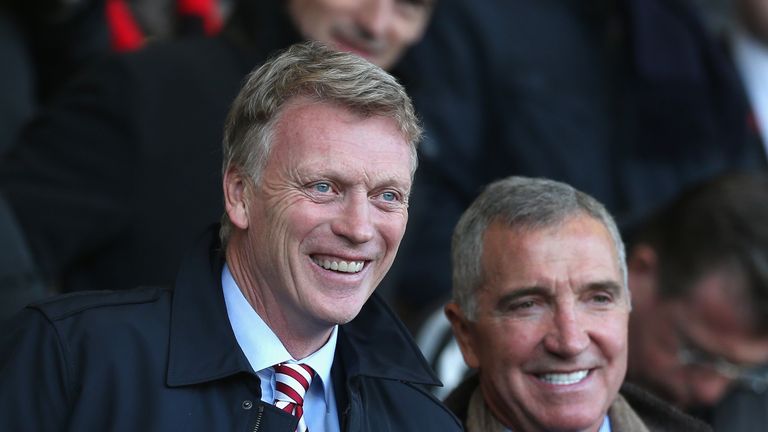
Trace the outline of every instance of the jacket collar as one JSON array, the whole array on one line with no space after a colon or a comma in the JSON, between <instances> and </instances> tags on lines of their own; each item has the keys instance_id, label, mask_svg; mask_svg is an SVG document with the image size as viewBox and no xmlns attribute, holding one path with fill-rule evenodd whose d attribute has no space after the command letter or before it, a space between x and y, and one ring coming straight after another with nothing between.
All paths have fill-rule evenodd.
<instances>
[{"instance_id":1,"label":"jacket collar","mask_svg":"<svg viewBox=\"0 0 768 432\"><path fill-rule=\"evenodd\" d=\"M236 340L228 318L221 283L221 272L224 261L217 237L217 230L211 229L184 260L178 274L174 290L172 304L169 349L169 361L167 371L167 384L172 387L196 384L222 378L243 372L253 373Z\"/></svg>"},{"instance_id":2,"label":"jacket collar","mask_svg":"<svg viewBox=\"0 0 768 432\"><path fill-rule=\"evenodd\" d=\"M364 376L398 380L434 386L443 385L430 367L404 325L375 292L364 305L357 317L349 323L340 327L337 355L342 355L348 377Z\"/></svg>"},{"instance_id":3,"label":"jacket collar","mask_svg":"<svg viewBox=\"0 0 768 432\"><path fill-rule=\"evenodd\" d=\"M237 343L228 318L221 283L221 273L224 261L217 234L218 230L212 228L185 259L178 274L172 302L169 349L169 359L166 382L171 387L197 384L215 380L241 373L254 373ZM336 352L343 357L347 378L354 376L365 376L405 381L419 384L440 385L440 381L434 374L404 326L375 293L366 303L357 317L348 324L340 326Z\"/></svg>"}]
</instances>

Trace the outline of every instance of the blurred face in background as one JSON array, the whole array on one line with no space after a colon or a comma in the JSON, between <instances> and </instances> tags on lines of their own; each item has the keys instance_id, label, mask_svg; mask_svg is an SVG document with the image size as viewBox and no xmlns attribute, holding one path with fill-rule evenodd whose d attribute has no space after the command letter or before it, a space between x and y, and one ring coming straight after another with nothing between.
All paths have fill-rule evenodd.
<instances>
[{"instance_id":1,"label":"blurred face in background","mask_svg":"<svg viewBox=\"0 0 768 432\"><path fill-rule=\"evenodd\" d=\"M338 50L355 53L384 69L389 69L397 62L407 48L419 40L422 36L431 15L434 0L288 0L289 13L301 33L306 39L319 41Z\"/></svg>"},{"instance_id":2,"label":"blurred face in background","mask_svg":"<svg viewBox=\"0 0 768 432\"><path fill-rule=\"evenodd\" d=\"M681 408L686 409L711 406L719 402L736 381L752 384L766 380L754 372L758 366L768 361L768 338L756 331L752 314L745 296L747 282L741 273L727 268L714 269L698 278L688 295L679 298L658 298L655 276L647 274L648 265L637 263L647 251L634 250L629 262L629 285L632 292L634 306L630 326L630 347L629 375L632 380L647 387Z\"/></svg>"}]
</instances>

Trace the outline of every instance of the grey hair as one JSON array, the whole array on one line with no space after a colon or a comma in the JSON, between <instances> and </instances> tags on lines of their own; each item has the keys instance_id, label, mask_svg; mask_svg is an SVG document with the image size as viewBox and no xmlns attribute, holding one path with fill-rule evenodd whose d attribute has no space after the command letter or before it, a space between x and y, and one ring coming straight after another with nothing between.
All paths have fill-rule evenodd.
<instances>
[{"instance_id":1,"label":"grey hair","mask_svg":"<svg viewBox=\"0 0 768 432\"><path fill-rule=\"evenodd\" d=\"M625 255L625 247L615 222L603 205L592 197L566 184L547 179L518 177L513 176L491 183L462 215L454 231L452 239L453 293L453 301L458 304L468 319L475 320L477 311L476 290L484 283L482 266L483 238L486 231L493 222L501 222L516 230L527 230L532 231L557 226L574 216L587 215L602 223L610 234L617 252L617 259L624 289L627 290L627 269Z\"/></svg>"},{"instance_id":2,"label":"grey hair","mask_svg":"<svg viewBox=\"0 0 768 432\"><path fill-rule=\"evenodd\" d=\"M304 42L292 46L267 61L247 77L241 90L233 103L225 123L223 145L223 172L236 168L247 174L254 185L258 184L270 153L276 127L283 109L289 101L302 96L314 102L337 104L365 118L377 116L392 118L411 147L412 177L418 164L416 148L421 138L422 130L411 101L402 85L392 76L377 66L353 54L334 51L317 42ZM226 214L222 218L221 234L222 244L226 244L231 231L231 224Z\"/></svg>"}]
</instances>

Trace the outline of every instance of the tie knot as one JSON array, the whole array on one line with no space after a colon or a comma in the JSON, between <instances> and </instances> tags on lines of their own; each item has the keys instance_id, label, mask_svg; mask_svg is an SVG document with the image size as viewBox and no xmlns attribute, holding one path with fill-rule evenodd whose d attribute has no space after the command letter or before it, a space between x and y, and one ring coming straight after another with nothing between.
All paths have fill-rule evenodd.
<instances>
[{"instance_id":1,"label":"tie knot","mask_svg":"<svg viewBox=\"0 0 768 432\"><path fill-rule=\"evenodd\" d=\"M305 394L309 387L312 380L315 375L315 371L309 366L304 364L296 364L282 363L274 366L276 385L276 392L275 397L276 401L283 401L302 406L304 401Z\"/></svg>"}]
</instances>

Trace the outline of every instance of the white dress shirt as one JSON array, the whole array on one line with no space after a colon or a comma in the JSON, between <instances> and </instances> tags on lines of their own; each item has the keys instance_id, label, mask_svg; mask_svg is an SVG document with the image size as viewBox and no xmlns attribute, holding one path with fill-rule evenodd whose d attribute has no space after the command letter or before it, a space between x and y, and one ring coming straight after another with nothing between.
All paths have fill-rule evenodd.
<instances>
[{"instance_id":1,"label":"white dress shirt","mask_svg":"<svg viewBox=\"0 0 768 432\"><path fill-rule=\"evenodd\" d=\"M275 380L273 366L279 363L303 363L312 367L316 374L305 397L304 405L304 418L310 432L336 432L340 430L335 395L331 378L331 369L334 358L337 336L338 326L334 326L329 340L318 351L303 359L293 359L275 334L255 311L244 296L234 280L226 263L222 272L222 284L228 316L238 344L261 381L261 400L274 405Z\"/></svg>"},{"instance_id":2,"label":"white dress shirt","mask_svg":"<svg viewBox=\"0 0 768 432\"><path fill-rule=\"evenodd\" d=\"M755 118L759 126L762 139L768 154L768 45L760 43L741 29L735 29L732 35L732 48L733 58L741 77L755 114Z\"/></svg>"}]
</instances>

